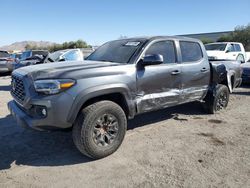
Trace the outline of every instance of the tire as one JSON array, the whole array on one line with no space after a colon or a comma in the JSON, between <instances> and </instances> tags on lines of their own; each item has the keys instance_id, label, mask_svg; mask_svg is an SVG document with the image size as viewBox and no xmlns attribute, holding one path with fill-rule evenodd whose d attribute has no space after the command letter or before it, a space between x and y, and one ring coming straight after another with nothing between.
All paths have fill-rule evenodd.
<instances>
[{"instance_id":1,"label":"tire","mask_svg":"<svg viewBox=\"0 0 250 188\"><path fill-rule=\"evenodd\" d=\"M219 111L226 108L228 104L229 100L229 91L228 87L224 85L218 84L214 89L214 91L208 93L204 100L203 106L206 112L210 114L214 114Z\"/></svg>"},{"instance_id":2,"label":"tire","mask_svg":"<svg viewBox=\"0 0 250 188\"><path fill-rule=\"evenodd\" d=\"M118 149L122 142L124 138L127 128L127 121L126 116L124 112L120 106L113 102L109 101L100 101L88 106L81 111L77 117L72 130L73 141L79 151L83 154L89 157L94 159L98 159L103 158L114 153Z\"/></svg>"}]
</instances>

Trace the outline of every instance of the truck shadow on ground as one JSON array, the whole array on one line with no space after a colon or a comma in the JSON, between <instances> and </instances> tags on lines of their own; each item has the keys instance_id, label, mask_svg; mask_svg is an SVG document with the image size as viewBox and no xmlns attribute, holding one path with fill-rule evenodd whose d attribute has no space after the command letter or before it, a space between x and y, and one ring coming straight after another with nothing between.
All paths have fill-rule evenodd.
<instances>
[{"instance_id":1,"label":"truck shadow on ground","mask_svg":"<svg viewBox=\"0 0 250 188\"><path fill-rule=\"evenodd\" d=\"M186 121L186 119L178 118L178 114L187 115L206 115L206 114L202 108L201 104L198 102L192 102L194 103L190 103L172 107L156 111L150 112L136 116L136 117L128 122L128 130L154 123L162 121L169 119L173 119L182 121Z\"/></svg>"},{"instance_id":2,"label":"truck shadow on ground","mask_svg":"<svg viewBox=\"0 0 250 188\"><path fill-rule=\"evenodd\" d=\"M0 119L0 170L8 169L14 165L41 166L58 166L71 165L75 164L92 162L94 161L82 155L75 147L73 143L71 135L71 131L64 132L60 131L52 132L41 132L25 129L18 126L10 115ZM140 127L149 124L166 120L173 118L175 113L181 114L194 115L201 115L203 114L199 103L191 103L158 111L144 114L138 116L134 119L128 122L128 130Z\"/></svg>"}]
</instances>

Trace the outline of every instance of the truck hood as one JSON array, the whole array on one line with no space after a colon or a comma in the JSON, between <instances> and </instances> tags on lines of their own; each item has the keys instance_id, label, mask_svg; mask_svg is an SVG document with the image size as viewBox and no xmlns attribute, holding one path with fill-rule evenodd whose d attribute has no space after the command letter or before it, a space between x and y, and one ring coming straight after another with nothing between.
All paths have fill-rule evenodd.
<instances>
[{"instance_id":1,"label":"truck hood","mask_svg":"<svg viewBox=\"0 0 250 188\"><path fill-rule=\"evenodd\" d=\"M97 74L108 74L108 72L112 72L112 67L120 65L126 65L124 64L110 62L96 61L68 61L66 62L62 62L50 63L35 65L28 66L18 69L13 72L13 74L17 74L30 77L34 80L41 79L65 78L69 78L76 79L88 77L93 76L94 72L96 76L100 76ZM107 71L103 71L106 66Z\"/></svg>"}]
</instances>

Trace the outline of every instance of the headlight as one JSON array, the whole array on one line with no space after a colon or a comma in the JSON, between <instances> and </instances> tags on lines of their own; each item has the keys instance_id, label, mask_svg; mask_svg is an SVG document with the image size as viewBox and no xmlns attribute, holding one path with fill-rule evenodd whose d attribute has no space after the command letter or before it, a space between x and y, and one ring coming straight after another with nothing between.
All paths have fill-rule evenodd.
<instances>
[{"instance_id":1,"label":"headlight","mask_svg":"<svg viewBox=\"0 0 250 188\"><path fill-rule=\"evenodd\" d=\"M75 80L69 79L60 79L56 80L38 80L34 82L34 86L36 91L40 93L49 94L56 94L71 87L76 83Z\"/></svg>"}]
</instances>

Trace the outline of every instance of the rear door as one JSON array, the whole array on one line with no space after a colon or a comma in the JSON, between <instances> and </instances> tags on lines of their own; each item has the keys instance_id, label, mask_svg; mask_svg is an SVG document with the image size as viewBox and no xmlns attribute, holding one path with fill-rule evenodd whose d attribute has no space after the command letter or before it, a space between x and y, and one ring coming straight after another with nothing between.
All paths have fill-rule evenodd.
<instances>
[{"instance_id":1,"label":"rear door","mask_svg":"<svg viewBox=\"0 0 250 188\"><path fill-rule=\"evenodd\" d=\"M150 44L143 54L143 55L147 55L158 54L162 55L164 59L164 63L159 65L152 65L146 66L142 68L137 69L137 106L139 113L153 110L174 105L178 104L180 100L181 74L180 65L177 61L175 42L170 40L162 40L158 41L155 41Z\"/></svg>"},{"instance_id":2,"label":"rear door","mask_svg":"<svg viewBox=\"0 0 250 188\"><path fill-rule=\"evenodd\" d=\"M181 64L181 69L182 75L181 73L182 87L181 86L182 93L180 99L181 97L181 102L184 103L193 101L198 100L203 98L207 91L210 79L210 66L208 62L207 56L203 54L203 51L200 44L198 42L186 41L180 41L179 43L180 47L181 59L182 63Z\"/></svg>"}]
</instances>

